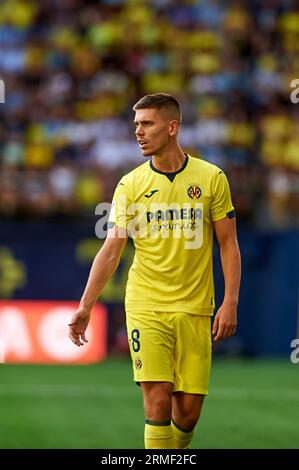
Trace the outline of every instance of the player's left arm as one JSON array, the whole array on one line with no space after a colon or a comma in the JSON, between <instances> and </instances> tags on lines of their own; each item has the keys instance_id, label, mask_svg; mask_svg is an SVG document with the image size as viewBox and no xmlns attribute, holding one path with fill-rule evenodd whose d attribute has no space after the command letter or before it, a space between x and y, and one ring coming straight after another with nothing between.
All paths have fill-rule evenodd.
<instances>
[{"instance_id":1,"label":"player's left arm","mask_svg":"<svg viewBox=\"0 0 299 470\"><path fill-rule=\"evenodd\" d=\"M226 217L213 223L216 236L220 246L220 253L225 285L225 292L223 302L215 316L212 333L214 337L214 341L227 338L235 334L237 326L237 308L240 284L241 272L241 261L240 252L237 239L236 223L236 219Z\"/></svg>"}]
</instances>

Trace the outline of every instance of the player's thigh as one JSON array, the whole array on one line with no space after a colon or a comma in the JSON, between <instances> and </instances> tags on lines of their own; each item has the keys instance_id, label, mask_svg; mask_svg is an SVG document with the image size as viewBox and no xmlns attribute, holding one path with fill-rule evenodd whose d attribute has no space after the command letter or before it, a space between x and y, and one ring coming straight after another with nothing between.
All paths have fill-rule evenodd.
<instances>
[{"instance_id":1,"label":"player's thigh","mask_svg":"<svg viewBox=\"0 0 299 470\"><path fill-rule=\"evenodd\" d=\"M161 421L170 419L171 415L172 395L172 390L173 384L170 382L146 382L142 381L140 385L141 385L143 397L144 407L146 418L154 420Z\"/></svg>"},{"instance_id":2,"label":"player's thigh","mask_svg":"<svg viewBox=\"0 0 299 470\"><path fill-rule=\"evenodd\" d=\"M212 344L211 341L211 317L204 315L194 315L182 313L177 315L176 326L176 333L177 339L175 353L175 374L174 391L181 391L186 393L207 395L208 391L208 386L210 377Z\"/></svg>"},{"instance_id":3,"label":"player's thigh","mask_svg":"<svg viewBox=\"0 0 299 470\"><path fill-rule=\"evenodd\" d=\"M175 337L171 323L168 319L167 315L172 315L161 312L146 311L142 312L126 312L126 317L128 337L130 352L133 366L134 378L136 382L150 381L163 382L173 382L174 358Z\"/></svg>"}]
</instances>

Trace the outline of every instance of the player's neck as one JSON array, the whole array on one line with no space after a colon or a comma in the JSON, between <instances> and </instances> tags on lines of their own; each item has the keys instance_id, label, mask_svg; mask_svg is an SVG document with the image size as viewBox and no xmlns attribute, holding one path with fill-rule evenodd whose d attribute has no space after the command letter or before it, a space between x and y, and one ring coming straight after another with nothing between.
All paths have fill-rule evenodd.
<instances>
[{"instance_id":1,"label":"player's neck","mask_svg":"<svg viewBox=\"0 0 299 470\"><path fill-rule=\"evenodd\" d=\"M152 156L152 163L155 168L160 171L165 172L175 172L179 170L184 164L186 157L181 148L178 147L174 150L167 150L160 154Z\"/></svg>"}]
</instances>

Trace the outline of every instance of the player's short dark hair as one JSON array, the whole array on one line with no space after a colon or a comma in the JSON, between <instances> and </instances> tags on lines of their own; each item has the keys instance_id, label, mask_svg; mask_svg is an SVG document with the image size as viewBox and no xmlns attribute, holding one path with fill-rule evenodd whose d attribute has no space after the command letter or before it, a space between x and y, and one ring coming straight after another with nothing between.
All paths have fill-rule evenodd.
<instances>
[{"instance_id":1,"label":"player's short dark hair","mask_svg":"<svg viewBox=\"0 0 299 470\"><path fill-rule=\"evenodd\" d=\"M154 94L147 95L143 97L133 106L133 110L135 111L139 109L143 109L150 108L156 109L167 108L172 109L177 113L179 124L182 119L181 111L179 103L176 98L171 95L164 93L156 93Z\"/></svg>"}]
</instances>

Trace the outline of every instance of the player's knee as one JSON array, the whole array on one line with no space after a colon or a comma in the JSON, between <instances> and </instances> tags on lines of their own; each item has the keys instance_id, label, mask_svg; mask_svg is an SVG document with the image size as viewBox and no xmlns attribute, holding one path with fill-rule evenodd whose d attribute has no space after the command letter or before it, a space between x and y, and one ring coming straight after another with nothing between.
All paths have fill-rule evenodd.
<instances>
[{"instance_id":1,"label":"player's knee","mask_svg":"<svg viewBox=\"0 0 299 470\"><path fill-rule=\"evenodd\" d=\"M195 428L196 425L199 419L200 413L198 412L194 412L193 410L186 414L175 417L174 418L175 423L176 423L184 429L188 431L190 431Z\"/></svg>"},{"instance_id":2,"label":"player's knee","mask_svg":"<svg viewBox=\"0 0 299 470\"><path fill-rule=\"evenodd\" d=\"M198 421L199 417L197 416L189 416L184 419L184 423L183 428L189 431L190 429L190 431L194 429Z\"/></svg>"}]
</instances>

